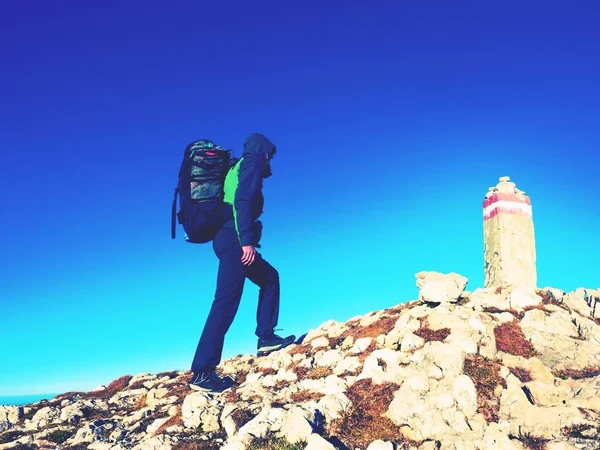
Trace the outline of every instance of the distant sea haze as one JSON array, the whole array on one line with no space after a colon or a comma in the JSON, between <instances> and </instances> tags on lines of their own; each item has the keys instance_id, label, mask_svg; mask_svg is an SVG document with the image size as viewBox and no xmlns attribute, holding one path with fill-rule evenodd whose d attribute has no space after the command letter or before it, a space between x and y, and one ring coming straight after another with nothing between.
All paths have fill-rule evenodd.
<instances>
[{"instance_id":1,"label":"distant sea haze","mask_svg":"<svg viewBox=\"0 0 600 450\"><path fill-rule=\"evenodd\" d=\"M43 399L49 400L53 398L59 394L35 394L33 395L4 396L0 396L0 406L20 406L25 405L39 401Z\"/></svg>"}]
</instances>

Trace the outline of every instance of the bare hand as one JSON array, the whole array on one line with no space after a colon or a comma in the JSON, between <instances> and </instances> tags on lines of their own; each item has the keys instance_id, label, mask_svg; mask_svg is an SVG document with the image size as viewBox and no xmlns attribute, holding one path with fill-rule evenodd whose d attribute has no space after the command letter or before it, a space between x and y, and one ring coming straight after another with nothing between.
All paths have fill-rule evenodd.
<instances>
[{"instance_id":1,"label":"bare hand","mask_svg":"<svg viewBox=\"0 0 600 450\"><path fill-rule=\"evenodd\" d=\"M243 252L241 260L244 265L250 265L254 262L256 255L256 251L254 247L255 246L249 245L251 246L243 246L242 249Z\"/></svg>"}]
</instances>

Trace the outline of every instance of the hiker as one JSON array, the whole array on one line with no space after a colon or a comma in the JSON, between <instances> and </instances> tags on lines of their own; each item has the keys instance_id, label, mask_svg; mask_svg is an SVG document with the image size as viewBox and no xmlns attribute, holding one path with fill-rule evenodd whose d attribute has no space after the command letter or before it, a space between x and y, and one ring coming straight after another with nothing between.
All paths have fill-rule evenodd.
<instances>
[{"instance_id":1,"label":"hiker","mask_svg":"<svg viewBox=\"0 0 600 450\"><path fill-rule=\"evenodd\" d=\"M214 370L221 360L225 336L236 315L242 295L246 277L259 287L256 334L258 338L257 351L258 356L263 356L292 344L296 337L292 335L284 338L274 334L278 320L280 295L279 274L257 251L262 233L262 224L258 219L262 214L264 199L262 193L263 179L272 176L271 163L277 148L263 135L255 133L246 138L242 158L228 171L224 185L225 224L217 232L213 240L213 248L219 262L215 296L195 353L191 368L193 374L190 387L195 390L221 392L231 387L234 382L228 377L220 378Z\"/></svg>"}]
</instances>

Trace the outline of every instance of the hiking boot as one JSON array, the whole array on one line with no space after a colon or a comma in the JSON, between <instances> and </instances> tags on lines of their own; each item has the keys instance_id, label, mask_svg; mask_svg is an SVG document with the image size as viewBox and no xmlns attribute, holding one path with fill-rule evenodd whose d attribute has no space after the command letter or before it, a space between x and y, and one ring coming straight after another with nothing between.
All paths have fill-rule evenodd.
<instances>
[{"instance_id":1,"label":"hiking boot","mask_svg":"<svg viewBox=\"0 0 600 450\"><path fill-rule=\"evenodd\" d=\"M295 340L295 336L291 335L283 338L275 334L265 337L258 339L257 354L259 356L263 356L267 355L272 352L279 350L292 344Z\"/></svg>"},{"instance_id":2,"label":"hiking boot","mask_svg":"<svg viewBox=\"0 0 600 450\"><path fill-rule=\"evenodd\" d=\"M232 379L228 377L221 378L214 372L200 373L194 375L190 384L190 388L197 391L220 393L232 387L233 383Z\"/></svg>"}]
</instances>

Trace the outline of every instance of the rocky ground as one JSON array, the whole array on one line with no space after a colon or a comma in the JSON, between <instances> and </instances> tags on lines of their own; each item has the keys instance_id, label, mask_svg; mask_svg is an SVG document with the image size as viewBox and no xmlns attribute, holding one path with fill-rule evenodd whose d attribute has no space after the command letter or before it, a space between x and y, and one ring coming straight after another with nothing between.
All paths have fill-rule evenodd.
<instances>
[{"instance_id":1,"label":"rocky ground","mask_svg":"<svg viewBox=\"0 0 600 450\"><path fill-rule=\"evenodd\" d=\"M238 384L230 391L213 396L189 390L190 372L177 372L123 376L102 389L90 392L73 392L23 407L0 407L0 449L145 450L163 449L288 450L360 449L364 450L433 449L600 449L600 305L600 291L581 288L569 293L554 289L527 290L508 287L465 291L467 280L457 274L417 273L419 299L351 319L344 323L330 321L309 332L301 343L262 358L245 354L223 362L218 371L233 377Z\"/></svg>"}]
</instances>

